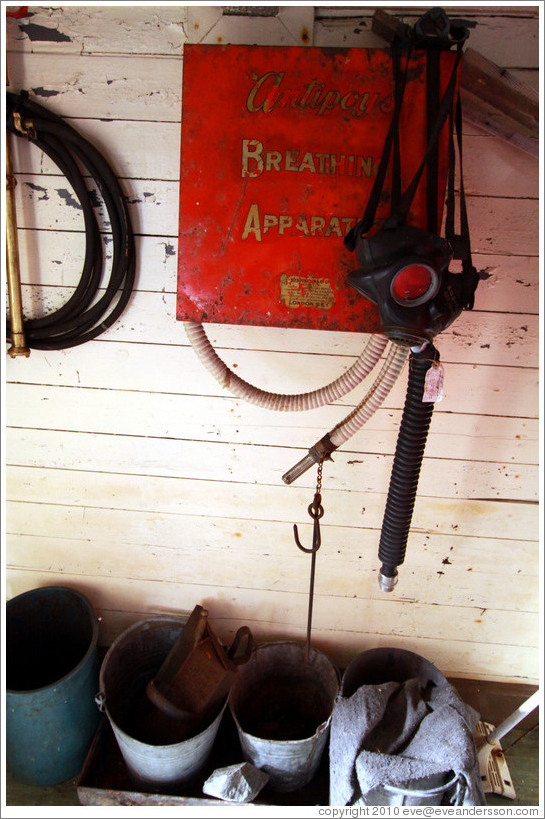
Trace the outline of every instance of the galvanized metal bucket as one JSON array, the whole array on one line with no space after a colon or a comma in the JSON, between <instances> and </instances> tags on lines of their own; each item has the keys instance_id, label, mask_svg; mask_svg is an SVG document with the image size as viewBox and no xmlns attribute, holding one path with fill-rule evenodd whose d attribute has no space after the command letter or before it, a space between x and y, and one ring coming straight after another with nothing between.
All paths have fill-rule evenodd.
<instances>
[{"instance_id":1,"label":"galvanized metal bucket","mask_svg":"<svg viewBox=\"0 0 545 819\"><path fill-rule=\"evenodd\" d=\"M180 785L193 779L205 765L210 755L226 704L213 717L208 725L196 735L183 740L158 744L149 740L142 711L150 704L145 692L148 682L154 677L182 630L184 622L170 618L157 618L136 623L120 635L111 645L104 659L100 672L100 704L107 715L128 769L137 783L159 789Z\"/></svg>"},{"instance_id":2,"label":"galvanized metal bucket","mask_svg":"<svg viewBox=\"0 0 545 819\"><path fill-rule=\"evenodd\" d=\"M237 728L244 758L269 775L268 787L275 791L286 792L298 790L310 782L318 769L327 742L333 705L339 689L339 673L327 656L319 650L311 648L307 659L306 645L294 642L274 642L261 645L255 648L248 663L241 668L229 696L230 709Z\"/></svg>"},{"instance_id":3,"label":"galvanized metal bucket","mask_svg":"<svg viewBox=\"0 0 545 819\"><path fill-rule=\"evenodd\" d=\"M76 775L81 769L100 718L94 700L98 685L99 661L97 653L98 623L94 610L85 596L73 589L55 586L31 590L8 601L6 608L6 759L8 768L17 780L30 784L43 786L58 784Z\"/></svg>"}]
</instances>

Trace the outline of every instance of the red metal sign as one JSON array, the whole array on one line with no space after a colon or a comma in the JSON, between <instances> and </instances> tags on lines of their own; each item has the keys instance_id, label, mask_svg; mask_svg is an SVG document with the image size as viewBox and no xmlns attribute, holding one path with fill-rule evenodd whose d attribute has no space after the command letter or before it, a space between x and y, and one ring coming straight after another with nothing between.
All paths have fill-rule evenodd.
<instances>
[{"instance_id":1,"label":"red metal sign","mask_svg":"<svg viewBox=\"0 0 545 819\"><path fill-rule=\"evenodd\" d=\"M345 283L346 276L356 265L354 255L345 249L342 239L363 214L373 183L393 110L393 79L390 53L377 49L353 49L185 45L184 49L177 319L213 322L369 332L381 330L375 307ZM409 183L426 150L426 53L416 52L410 63L400 125L403 187ZM425 174L411 208L410 224L426 225ZM439 190L444 192L447 169L447 130L440 144ZM456 55L446 51L441 58L441 87L444 92ZM377 226L389 213L387 200L379 206Z\"/></svg>"}]
</instances>

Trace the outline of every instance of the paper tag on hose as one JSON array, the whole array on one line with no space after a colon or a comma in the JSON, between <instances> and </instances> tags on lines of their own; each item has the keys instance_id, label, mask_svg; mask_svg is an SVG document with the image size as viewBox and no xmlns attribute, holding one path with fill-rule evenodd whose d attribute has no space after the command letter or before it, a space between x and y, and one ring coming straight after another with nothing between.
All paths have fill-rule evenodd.
<instances>
[{"instance_id":1,"label":"paper tag on hose","mask_svg":"<svg viewBox=\"0 0 545 819\"><path fill-rule=\"evenodd\" d=\"M442 400L444 396L443 384L444 378L444 370L442 365L438 362L433 362L426 374L422 402L438 402Z\"/></svg>"}]
</instances>

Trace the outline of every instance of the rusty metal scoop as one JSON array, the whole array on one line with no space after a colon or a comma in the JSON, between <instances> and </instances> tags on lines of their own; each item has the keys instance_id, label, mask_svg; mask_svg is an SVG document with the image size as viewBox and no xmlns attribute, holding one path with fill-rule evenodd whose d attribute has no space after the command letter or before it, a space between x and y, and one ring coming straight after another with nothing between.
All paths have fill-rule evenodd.
<instances>
[{"instance_id":1,"label":"rusty metal scoop","mask_svg":"<svg viewBox=\"0 0 545 819\"><path fill-rule=\"evenodd\" d=\"M155 676L147 685L146 692L148 699L165 715L194 729L201 724L219 708L224 701L234 680L238 666L249 660L253 647L253 639L250 629L246 626L239 628L228 651L219 641L208 623L208 612L199 604L193 611L182 632Z\"/></svg>"}]
</instances>

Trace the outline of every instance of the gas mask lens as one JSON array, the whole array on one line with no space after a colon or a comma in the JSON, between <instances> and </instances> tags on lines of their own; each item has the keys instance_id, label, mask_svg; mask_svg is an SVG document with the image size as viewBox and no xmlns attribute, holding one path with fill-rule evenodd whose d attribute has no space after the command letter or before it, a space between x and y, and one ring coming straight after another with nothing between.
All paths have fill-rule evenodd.
<instances>
[{"instance_id":1,"label":"gas mask lens","mask_svg":"<svg viewBox=\"0 0 545 819\"><path fill-rule=\"evenodd\" d=\"M402 267L394 276L391 282L390 291L392 298L399 304L403 306L414 307L427 302L436 295L440 285L438 273L427 264L420 262L413 262Z\"/></svg>"}]
</instances>

